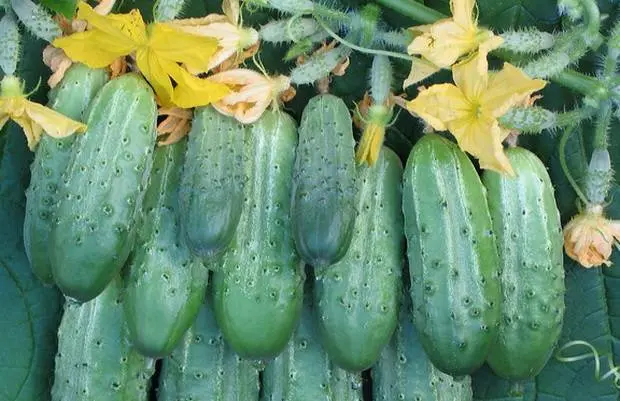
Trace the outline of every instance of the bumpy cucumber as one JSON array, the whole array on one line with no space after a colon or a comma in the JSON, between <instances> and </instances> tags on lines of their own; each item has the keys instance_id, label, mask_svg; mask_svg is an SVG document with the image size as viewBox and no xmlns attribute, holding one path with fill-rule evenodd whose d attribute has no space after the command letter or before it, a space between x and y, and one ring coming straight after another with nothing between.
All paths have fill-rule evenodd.
<instances>
[{"instance_id":1,"label":"bumpy cucumber","mask_svg":"<svg viewBox=\"0 0 620 401\"><path fill-rule=\"evenodd\" d=\"M193 322L203 301L208 278L208 271L202 260L192 255L185 243L179 240L179 227L177 194L186 145L184 140L175 144L156 148L150 180L143 204L144 213L137 234L136 245L125 268L125 310L131 341L142 354L153 357L162 357L170 353Z\"/></svg>"},{"instance_id":2,"label":"bumpy cucumber","mask_svg":"<svg viewBox=\"0 0 620 401\"><path fill-rule=\"evenodd\" d=\"M48 240L58 200L59 183L70 158L72 145L77 135L56 139L44 134L35 151L35 159L31 166L31 181L27 192L26 215L24 226L24 240L26 252L34 273L43 282L49 284L53 282L49 257ZM66 73L60 84L50 91L48 106L74 120L82 120L82 116L92 99L106 82L108 78L107 73L101 69L91 69L82 64L74 64Z\"/></svg>"},{"instance_id":3,"label":"bumpy cucumber","mask_svg":"<svg viewBox=\"0 0 620 401\"><path fill-rule=\"evenodd\" d=\"M297 136L294 120L283 112L267 111L255 124L251 125L246 136L245 150L247 161L245 168L246 182L244 192L245 200L238 228L230 248L223 255L221 264L213 275L215 315L224 337L237 353L246 358L271 358L276 356L286 345L293 332L301 311L303 292L303 277L302 264L295 250L290 227L290 208L292 173Z\"/></svg>"},{"instance_id":4,"label":"bumpy cucumber","mask_svg":"<svg viewBox=\"0 0 620 401\"><path fill-rule=\"evenodd\" d=\"M243 204L243 143L246 129L232 118L218 113L212 106L196 109L192 124L179 194L182 229L187 243L191 250L199 256L209 257L222 251L230 244L238 224Z\"/></svg>"},{"instance_id":5,"label":"bumpy cucumber","mask_svg":"<svg viewBox=\"0 0 620 401\"><path fill-rule=\"evenodd\" d=\"M177 401L182 400L205 401L257 401L259 397L259 377L255 362L242 359L231 349L223 338L214 318L211 306L208 300L201 308L194 324L186 333L178 347L167 357L163 361L159 384L158 401Z\"/></svg>"},{"instance_id":6,"label":"bumpy cucumber","mask_svg":"<svg viewBox=\"0 0 620 401\"><path fill-rule=\"evenodd\" d=\"M351 373L341 369L331 362L319 340L314 307L312 301L311 291L307 291L305 298L300 322L293 336L282 353L267 365L263 373L263 393L261 401L362 401L361 375L357 373Z\"/></svg>"},{"instance_id":7,"label":"bumpy cucumber","mask_svg":"<svg viewBox=\"0 0 620 401\"><path fill-rule=\"evenodd\" d=\"M378 359L382 349L389 341L398 321L398 297L401 287L401 275L403 263L403 220L401 206L401 189L402 165L396 154L387 148L383 148L378 161L374 167L362 167L359 176L360 188L359 193L358 214L355 221L353 239L345 256L338 263L316 272L315 299L318 307L320 336L331 359L342 368L352 371L361 371L367 369Z\"/></svg>"},{"instance_id":8,"label":"bumpy cucumber","mask_svg":"<svg viewBox=\"0 0 620 401\"><path fill-rule=\"evenodd\" d=\"M488 358L489 365L497 375L513 380L523 379L537 375L545 365L560 335L565 305L564 298L563 238L559 212L555 200L551 181L544 165L534 154L524 148L510 148L506 153L517 175L515 179L489 171L485 171L483 181L488 191L487 196L497 240L500 262L500 280L502 291L501 315L498 338L491 349Z\"/></svg>"},{"instance_id":9,"label":"bumpy cucumber","mask_svg":"<svg viewBox=\"0 0 620 401\"><path fill-rule=\"evenodd\" d=\"M49 251L54 281L66 296L85 302L97 296L120 270L125 262L134 243L135 229L152 163L152 156L156 138L154 127L156 120L156 106L152 90L143 79L134 74L127 74L108 82L98 93L91 104L86 122L88 126L87 132L77 137L73 147L71 158L65 171L60 189L56 223L51 230Z\"/></svg>"},{"instance_id":10,"label":"bumpy cucumber","mask_svg":"<svg viewBox=\"0 0 620 401\"><path fill-rule=\"evenodd\" d=\"M65 305L65 309L58 333L59 343L55 363L55 373L52 394L52 401L139 401L148 399L148 387L150 378L154 371L154 360L140 355L130 344L123 315L122 282L118 275L98 297L81 305L69 300Z\"/></svg>"},{"instance_id":11,"label":"bumpy cucumber","mask_svg":"<svg viewBox=\"0 0 620 401\"><path fill-rule=\"evenodd\" d=\"M354 151L354 140L352 134L352 121L345 103L338 97L328 94L322 94L310 99L303 112L299 133L299 145L296 152L292 210L293 233L296 247L302 259L311 265L318 267L330 265L344 257L352 238L355 215L356 195Z\"/></svg>"},{"instance_id":12,"label":"bumpy cucumber","mask_svg":"<svg viewBox=\"0 0 620 401\"><path fill-rule=\"evenodd\" d=\"M373 388L373 401L472 401L471 377L465 376L456 381L452 376L441 372L434 366L426 354L423 348L416 330L411 320L412 312L409 294L403 294L398 326L390 342L383 351L378 361L372 368L371 372Z\"/></svg>"},{"instance_id":13,"label":"bumpy cucumber","mask_svg":"<svg viewBox=\"0 0 620 401\"><path fill-rule=\"evenodd\" d=\"M484 187L471 161L455 144L437 134L428 134L416 143L408 159L404 175L403 206L411 282L411 295L414 307L414 322L425 350L436 367L445 373L459 376L471 373L482 365L497 334L501 295L498 277L498 254Z\"/></svg>"}]
</instances>

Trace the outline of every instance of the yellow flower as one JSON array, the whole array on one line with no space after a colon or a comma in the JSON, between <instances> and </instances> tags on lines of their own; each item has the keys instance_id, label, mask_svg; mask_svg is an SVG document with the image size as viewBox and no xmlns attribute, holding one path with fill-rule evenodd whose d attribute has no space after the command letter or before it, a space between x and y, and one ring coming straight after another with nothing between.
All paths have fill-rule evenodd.
<instances>
[{"instance_id":1,"label":"yellow flower","mask_svg":"<svg viewBox=\"0 0 620 401\"><path fill-rule=\"evenodd\" d=\"M467 55L477 50L484 58L491 51L500 46L504 42L501 37L494 35L492 31L478 27L475 12L475 0L450 0L452 18L442 19L430 25L425 25L409 28L413 33L417 35L408 47L408 54L413 55L421 55L422 59L414 58L410 75L406 82L407 86L422 80L443 68L447 68L454 64L461 56Z\"/></svg>"},{"instance_id":2,"label":"yellow flower","mask_svg":"<svg viewBox=\"0 0 620 401\"><path fill-rule=\"evenodd\" d=\"M436 130L449 130L455 137L461 149L477 157L482 168L514 175L510 162L504 153L502 143L510 131L499 126L497 119L514 106L522 102L534 92L544 88L546 81L529 78L519 69L506 62L502 71L488 74L488 65L485 55L479 54L467 61L453 66L453 77L456 85L450 84L434 85L420 93L417 98L407 103L407 108L422 118Z\"/></svg>"},{"instance_id":3,"label":"yellow flower","mask_svg":"<svg viewBox=\"0 0 620 401\"><path fill-rule=\"evenodd\" d=\"M19 78L12 76L5 76L0 83L0 130L10 118L21 126L27 138L28 147L32 150L34 150L40 139L43 132L53 137L58 138L69 136L75 132L84 132L87 127L83 124L72 120L57 112L37 103L29 101L23 91L23 85Z\"/></svg>"},{"instance_id":4,"label":"yellow flower","mask_svg":"<svg viewBox=\"0 0 620 401\"><path fill-rule=\"evenodd\" d=\"M226 86L195 77L178 64L180 63L197 72L207 72L211 57L217 49L217 41L211 38L202 37L181 31L168 23L156 23L146 26L139 11L134 9L128 14L110 14L106 16L98 15L86 2L79 2L77 18L88 22L89 27L87 31L56 39L53 45L64 50L72 60L81 62L92 68L104 68L120 57L135 53L136 63L141 72L154 89L160 103L164 106L169 107L174 105L186 108L207 104L226 95L229 91ZM172 78L178 86L173 87Z\"/></svg>"},{"instance_id":5,"label":"yellow flower","mask_svg":"<svg viewBox=\"0 0 620 401\"><path fill-rule=\"evenodd\" d=\"M157 125L157 136L159 137L167 135L166 139L158 141L158 146L170 145L176 143L186 136L187 136L191 128L192 111L176 107L170 108L162 108L164 107L158 109L158 117L166 116L166 118Z\"/></svg>"},{"instance_id":6,"label":"yellow flower","mask_svg":"<svg viewBox=\"0 0 620 401\"><path fill-rule=\"evenodd\" d=\"M259 34L255 29L242 27L238 0L224 0L222 6L225 15L212 14L202 18L185 19L172 21L172 25L185 32L197 35L216 38L218 41L218 49L213 56L208 66L208 70L212 70L234 56L233 65L238 65L246 58L254 54L258 49ZM244 53L246 49L250 49L248 52Z\"/></svg>"},{"instance_id":7,"label":"yellow flower","mask_svg":"<svg viewBox=\"0 0 620 401\"><path fill-rule=\"evenodd\" d=\"M270 77L250 69L235 69L218 73L211 76L208 79L216 82L225 84L231 87L232 93L231 93L213 104L216 110L225 115L232 116L240 122L246 124L255 122L264 112L270 104L276 106L281 94L286 93L290 85L290 79L285 76Z\"/></svg>"},{"instance_id":8,"label":"yellow flower","mask_svg":"<svg viewBox=\"0 0 620 401\"><path fill-rule=\"evenodd\" d=\"M614 243L618 246L620 242L620 221L614 221L606 219L603 215L603 208L599 205L594 205L587 208L586 212L575 216L565 227L563 231L564 235L564 246L567 255L578 262L584 267L588 268L603 265L610 266L611 262L609 261Z\"/></svg>"},{"instance_id":9,"label":"yellow flower","mask_svg":"<svg viewBox=\"0 0 620 401\"><path fill-rule=\"evenodd\" d=\"M358 114L354 119L354 123L363 129L362 137L355 155L356 161L360 164L366 162L371 167L377 162L384 139L386 130L392 116L392 103L390 99L386 105L378 104L373 104L370 96L366 93L363 98L358 107Z\"/></svg>"}]
</instances>

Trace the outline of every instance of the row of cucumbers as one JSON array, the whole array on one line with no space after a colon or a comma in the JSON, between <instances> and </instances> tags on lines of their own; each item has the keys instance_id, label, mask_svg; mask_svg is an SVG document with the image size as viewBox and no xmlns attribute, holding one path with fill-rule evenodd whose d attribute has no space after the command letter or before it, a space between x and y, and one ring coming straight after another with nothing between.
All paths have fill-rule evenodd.
<instances>
[{"instance_id":1,"label":"row of cucumbers","mask_svg":"<svg viewBox=\"0 0 620 401\"><path fill-rule=\"evenodd\" d=\"M281 354L299 323L304 295L304 263L314 266L313 296L318 335L332 362L349 372L358 372L374 365L397 327L403 278L404 238L407 242L413 319L425 351L438 370L458 377L471 373L487 360L498 375L514 379L533 376L545 365L559 334L564 310L564 289L560 221L546 169L532 153L516 147L507 153L518 175L515 179L485 171L482 183L470 160L451 142L435 134L427 135L414 146L404 171L397 156L385 147L375 167L354 167L352 124L346 105L337 97L324 94L309 100L298 131L294 120L284 112L267 111L257 123L244 127L208 108L196 109L189 139L154 151L156 108L151 90L137 75L129 74L106 83L106 73L75 64L49 98L51 106L73 118L83 117L89 128L85 134L60 141L45 137L36 151L27 203L24 242L34 271L44 282L54 282L67 296L85 304L68 303L67 311L94 303L115 280L122 282L119 299L131 344L143 355L156 358L170 355L199 314L211 269L213 314L226 342L241 358L269 360ZM64 317L61 337L90 325L76 317Z\"/></svg>"}]
</instances>

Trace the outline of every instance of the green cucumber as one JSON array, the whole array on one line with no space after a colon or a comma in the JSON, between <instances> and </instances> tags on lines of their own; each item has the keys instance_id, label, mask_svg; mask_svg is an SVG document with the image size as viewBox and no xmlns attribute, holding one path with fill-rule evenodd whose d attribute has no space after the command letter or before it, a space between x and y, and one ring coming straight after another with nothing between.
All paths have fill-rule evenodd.
<instances>
[{"instance_id":1,"label":"green cucumber","mask_svg":"<svg viewBox=\"0 0 620 401\"><path fill-rule=\"evenodd\" d=\"M445 373L459 376L471 373L483 364L491 345L496 339L499 321L501 295L498 276L498 253L484 187L471 161L454 143L436 134L428 134L418 141L409 156L404 174L403 207L411 283L410 293L414 307L414 322L425 350L436 367Z\"/></svg>"},{"instance_id":2,"label":"green cucumber","mask_svg":"<svg viewBox=\"0 0 620 401\"><path fill-rule=\"evenodd\" d=\"M145 355L153 357L162 357L170 353L193 322L203 302L208 278L208 271L202 260L192 255L188 247L180 240L177 195L187 142L183 140L172 145L156 148L150 180L143 204L144 213L137 234L136 245L125 268L125 301L124 306L131 340L136 349Z\"/></svg>"},{"instance_id":3,"label":"green cucumber","mask_svg":"<svg viewBox=\"0 0 620 401\"><path fill-rule=\"evenodd\" d=\"M163 361L159 382L159 388L158 401L177 401L181 400L206 401L258 401L259 395L259 374L254 362L242 359L233 351L223 338L214 317L211 307L208 301L201 307L195 322L186 333L178 347L167 357Z\"/></svg>"},{"instance_id":4,"label":"green cucumber","mask_svg":"<svg viewBox=\"0 0 620 401\"><path fill-rule=\"evenodd\" d=\"M154 127L156 120L156 105L152 90L144 80L135 74L126 74L107 83L98 93L91 104L86 122L89 127L85 133L77 137L61 184L55 224L50 234L50 257L54 281L65 295L84 303L100 294L123 266L134 244L136 227L152 163L152 156L156 138Z\"/></svg>"},{"instance_id":5,"label":"green cucumber","mask_svg":"<svg viewBox=\"0 0 620 401\"><path fill-rule=\"evenodd\" d=\"M52 401L147 401L149 381L154 371L154 360L140 355L130 344L123 314L122 284L120 276L116 276L99 296L88 302L79 304L67 299L64 312L58 333L59 344L55 362L55 371L52 395Z\"/></svg>"},{"instance_id":6,"label":"green cucumber","mask_svg":"<svg viewBox=\"0 0 620 401\"><path fill-rule=\"evenodd\" d=\"M452 377L438 370L432 363L424 351L417 332L411 320L412 313L411 302L409 294L403 294L398 326L390 342L383 351L379 360L372 368L371 372L373 392L373 401L471 401L473 397L470 376L465 376L457 380Z\"/></svg>"},{"instance_id":7,"label":"green cucumber","mask_svg":"<svg viewBox=\"0 0 620 401\"><path fill-rule=\"evenodd\" d=\"M498 338L491 348L487 361L494 372L501 377L512 380L520 380L536 376L546 364L560 336L565 306L564 301L565 286L564 281L562 226L550 178L544 165L534 154L524 148L509 148L506 153L518 177L512 178L488 170L484 172L483 181L488 191L487 195L495 232L500 259L500 280L503 296Z\"/></svg>"},{"instance_id":8,"label":"green cucumber","mask_svg":"<svg viewBox=\"0 0 620 401\"><path fill-rule=\"evenodd\" d=\"M352 371L362 371L372 366L379 357L382 350L389 341L397 324L398 316L398 295L401 290L401 274L403 265L404 243L401 191L402 165L396 154L387 148L383 148L375 167L361 167L359 175L360 190L353 239L345 256L337 263L327 268L316 270L315 296L319 317L319 331L323 344L331 359L342 368Z\"/></svg>"},{"instance_id":9,"label":"green cucumber","mask_svg":"<svg viewBox=\"0 0 620 401\"><path fill-rule=\"evenodd\" d=\"M330 94L322 94L311 98L304 110L299 130L299 146L297 147L293 179L292 228L296 247L304 262L316 267L329 266L344 257L352 238L356 209L356 173L354 157L354 147L355 143L352 132L352 121L345 103L339 98Z\"/></svg>"},{"instance_id":10,"label":"green cucumber","mask_svg":"<svg viewBox=\"0 0 620 401\"><path fill-rule=\"evenodd\" d=\"M320 343L311 291L306 291L301 319L296 331L283 352L266 366L262 377L263 391L261 401L362 401L362 382L360 373L351 373L344 370L332 363Z\"/></svg>"},{"instance_id":11,"label":"green cucumber","mask_svg":"<svg viewBox=\"0 0 620 401\"><path fill-rule=\"evenodd\" d=\"M238 224L243 204L243 144L246 128L232 118L218 113L212 106L196 108L192 124L181 182L179 197L182 228L185 239L192 252L203 257L210 257L219 253L229 246Z\"/></svg>"},{"instance_id":12,"label":"green cucumber","mask_svg":"<svg viewBox=\"0 0 620 401\"><path fill-rule=\"evenodd\" d=\"M34 273L43 283L52 284L53 280L49 257L48 240L54 218L55 210L58 200L59 184L63 173L69 161L72 145L77 135L59 139L44 134L36 148L34 161L31 166L31 181L27 192L26 215L24 226L24 240L26 252ZM76 63L69 68L60 84L50 91L48 107L61 113L74 120L81 120L84 112L95 95L108 79L106 71L102 69L91 69L82 64Z\"/></svg>"},{"instance_id":13,"label":"green cucumber","mask_svg":"<svg viewBox=\"0 0 620 401\"><path fill-rule=\"evenodd\" d=\"M303 294L303 265L295 250L290 228L290 206L294 152L297 141L295 121L282 111L266 111L258 121L250 126L245 141L245 172L244 205L238 228L230 248L224 254L213 276L215 316L225 339L236 353L243 357L260 359L275 357L283 350L292 334L300 316Z\"/></svg>"}]
</instances>

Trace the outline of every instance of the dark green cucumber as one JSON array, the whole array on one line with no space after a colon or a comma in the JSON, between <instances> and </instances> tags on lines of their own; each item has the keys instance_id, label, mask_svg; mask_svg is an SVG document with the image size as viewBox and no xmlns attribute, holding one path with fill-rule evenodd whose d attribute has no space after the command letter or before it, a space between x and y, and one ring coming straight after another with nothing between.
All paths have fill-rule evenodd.
<instances>
[{"instance_id":1,"label":"dark green cucumber","mask_svg":"<svg viewBox=\"0 0 620 401\"><path fill-rule=\"evenodd\" d=\"M311 291L306 291L300 322L293 336L281 354L267 365L263 373L262 380L263 389L261 401L362 401L362 382L360 373L351 373L344 370L332 363L320 343Z\"/></svg>"},{"instance_id":2,"label":"dark green cucumber","mask_svg":"<svg viewBox=\"0 0 620 401\"><path fill-rule=\"evenodd\" d=\"M500 260L500 280L502 291L501 315L498 338L491 349L487 361L496 374L509 380L519 380L536 376L546 364L560 336L565 306L564 297L563 237L559 212L554 198L553 187L545 166L534 154L524 148L512 148L505 151L518 177L512 178L486 170L483 176L496 237Z\"/></svg>"},{"instance_id":3,"label":"dark green cucumber","mask_svg":"<svg viewBox=\"0 0 620 401\"><path fill-rule=\"evenodd\" d=\"M378 359L382 349L389 342L398 320L398 295L401 290L401 275L403 264L404 241L401 196L402 165L396 154L387 148L383 148L375 167L361 167L359 175L360 190L353 239L345 256L338 262L328 268L316 270L315 301L318 308L320 337L331 359L342 368L352 371L361 371L367 369Z\"/></svg>"},{"instance_id":4,"label":"dark green cucumber","mask_svg":"<svg viewBox=\"0 0 620 401\"><path fill-rule=\"evenodd\" d=\"M330 94L322 94L311 98L304 110L299 130L299 144L297 148L295 161L292 212L293 233L296 247L302 259L312 266L319 267L331 265L344 257L352 238L355 217L356 195L354 148L355 143L352 133L352 121L345 103L339 98Z\"/></svg>"},{"instance_id":5,"label":"dark green cucumber","mask_svg":"<svg viewBox=\"0 0 620 401\"><path fill-rule=\"evenodd\" d=\"M208 278L208 271L202 260L192 255L188 247L180 238L177 195L187 142L183 140L175 144L156 148L150 180L143 204L144 213L137 234L136 245L125 268L125 312L131 340L136 349L145 355L153 357L162 357L170 353L193 322L203 301Z\"/></svg>"},{"instance_id":6,"label":"dark green cucumber","mask_svg":"<svg viewBox=\"0 0 620 401\"><path fill-rule=\"evenodd\" d=\"M112 281L101 294L91 301L81 304L68 300L65 304L65 309L58 333L59 344L55 362L55 372L52 390L52 401L147 401L149 381L154 371L154 360L140 355L130 344L123 314L122 283L119 275Z\"/></svg>"},{"instance_id":7,"label":"dark green cucumber","mask_svg":"<svg viewBox=\"0 0 620 401\"><path fill-rule=\"evenodd\" d=\"M98 93L91 104L86 122L88 130L76 138L69 163L64 174L59 194L56 222L51 231L49 252L54 280L65 295L83 303L97 296L121 269L133 247L137 223L152 163L152 156L156 138L154 127L156 120L156 106L152 90L137 74L126 74L107 83Z\"/></svg>"},{"instance_id":8,"label":"dark green cucumber","mask_svg":"<svg viewBox=\"0 0 620 401\"><path fill-rule=\"evenodd\" d=\"M383 351L378 361L372 368L371 372L373 391L373 401L472 401L471 377L465 376L457 380L452 377L438 370L432 363L424 351L417 332L411 320L412 313L411 302L409 294L403 294L398 326L390 342Z\"/></svg>"},{"instance_id":9,"label":"dark green cucumber","mask_svg":"<svg viewBox=\"0 0 620 401\"><path fill-rule=\"evenodd\" d=\"M428 134L416 143L408 159L404 175L403 206L411 283L411 295L414 307L414 322L425 350L436 367L445 373L457 376L471 373L482 365L497 334L501 296L498 275L498 254L484 187L471 161L455 144L437 134Z\"/></svg>"},{"instance_id":10,"label":"dark green cucumber","mask_svg":"<svg viewBox=\"0 0 620 401\"><path fill-rule=\"evenodd\" d=\"M167 357L163 361L159 382L158 401L177 401L182 400L205 401L258 401L259 395L259 375L255 362L242 359L231 349L223 338L215 320L209 299L200 310L195 322L186 333L178 347Z\"/></svg>"},{"instance_id":11,"label":"dark green cucumber","mask_svg":"<svg viewBox=\"0 0 620 401\"><path fill-rule=\"evenodd\" d=\"M243 204L243 144L246 128L232 118L218 113L212 106L196 108L189 137L187 154L182 175L179 197L182 228L185 239L192 252L203 257L210 257L221 252L230 244L238 224Z\"/></svg>"},{"instance_id":12,"label":"dark green cucumber","mask_svg":"<svg viewBox=\"0 0 620 401\"><path fill-rule=\"evenodd\" d=\"M24 226L24 240L26 252L34 273L44 283L51 284L53 280L49 257L48 240L58 200L59 185L61 180L61 175L64 171L69 161L72 145L77 135L59 139L43 135L35 151L35 159L31 166L31 181L27 192L26 215ZM82 64L76 63L68 70L60 84L50 91L48 107L61 113L74 120L81 121L84 112L95 95L108 79L106 71L102 69L91 69Z\"/></svg>"},{"instance_id":13,"label":"dark green cucumber","mask_svg":"<svg viewBox=\"0 0 620 401\"><path fill-rule=\"evenodd\" d=\"M226 251L213 277L215 316L225 339L240 356L250 358L271 358L277 356L286 345L293 332L301 311L303 292L303 277L302 264L295 250L290 228L290 205L294 152L297 141L295 122L289 115L280 111L267 111L257 122L251 125L246 135L245 156L247 160L245 171L244 205L238 228L230 248Z\"/></svg>"}]
</instances>

